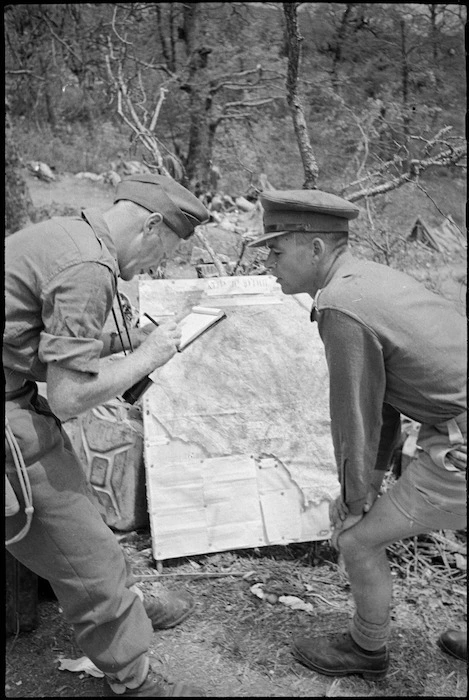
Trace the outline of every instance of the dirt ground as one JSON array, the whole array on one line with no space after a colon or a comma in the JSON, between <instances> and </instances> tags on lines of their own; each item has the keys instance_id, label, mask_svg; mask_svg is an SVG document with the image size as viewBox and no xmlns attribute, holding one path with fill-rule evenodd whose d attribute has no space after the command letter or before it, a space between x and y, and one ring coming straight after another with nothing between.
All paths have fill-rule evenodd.
<instances>
[{"instance_id":1,"label":"dirt ground","mask_svg":"<svg viewBox=\"0 0 469 700\"><path fill-rule=\"evenodd\" d=\"M131 561L136 575L155 575L156 585L189 590L198 601L194 614L179 626L153 635L151 655L164 672L176 678L189 680L204 688L207 695L214 697L352 697L393 696L467 697L466 664L443 654L435 644L439 634L449 627L466 627L466 600L465 555L458 559L454 553L465 550L466 533L446 533L446 545L430 540L396 545L389 554L394 578L393 630L390 641L391 667L386 679L378 683L367 682L357 677L335 679L313 673L296 662L291 655L292 637L304 634L330 634L345 628L352 610L349 584L335 553L326 542L236 551L166 561L159 577L151 556L150 532L143 530L118 536ZM104 680L83 673L58 670L60 658L75 659L82 656L48 586L41 583L38 609L39 619L37 629L7 638L5 661L5 697L100 697L104 695ZM61 176L58 183L47 184L31 178L27 181L36 207L64 206L79 209L83 206L102 206L111 201L112 188L77 180L71 176ZM444 277L448 295L465 299L465 289L461 282L463 261ZM312 612L292 609L278 601L278 595L291 595L312 604ZM255 583L263 584L264 591L274 594L273 602L258 598L251 589ZM187 270L181 262L173 276L187 276ZM136 287L125 290L133 296Z\"/></svg>"},{"instance_id":2,"label":"dirt ground","mask_svg":"<svg viewBox=\"0 0 469 700\"><path fill-rule=\"evenodd\" d=\"M431 562L424 554L430 545L428 540L408 556L409 546L396 549L390 555L394 581L393 629L390 641L391 664L387 678L377 683L365 681L354 675L340 680L319 675L298 664L291 655L291 641L297 634L327 635L345 628L353 607L346 577L328 543L314 543L228 552L167 561L155 585L190 591L197 601L196 612L178 627L154 634L150 651L153 658L167 675L189 680L203 688L209 697L349 697L394 696L465 697L467 693L466 664L442 653L436 645L437 636L449 626L465 628L466 622L466 597L465 572L458 569L445 554L446 564L437 555ZM100 697L104 695L104 681L82 673L58 670L59 658L76 659L82 656L55 600L43 590L39 605L40 622L36 630L6 639L6 697ZM150 554L151 540L147 531L126 534L121 543L131 560L135 575L156 574ZM312 605L312 611L295 610L279 602L269 602L254 595L251 587L257 583L274 596L289 595ZM454 542L465 543L465 533Z\"/></svg>"}]
</instances>

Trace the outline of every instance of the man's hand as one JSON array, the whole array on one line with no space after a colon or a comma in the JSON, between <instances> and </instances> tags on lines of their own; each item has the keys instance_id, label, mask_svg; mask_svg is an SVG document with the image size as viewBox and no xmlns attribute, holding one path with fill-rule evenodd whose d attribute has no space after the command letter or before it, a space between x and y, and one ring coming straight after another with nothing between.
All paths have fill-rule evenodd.
<instances>
[{"instance_id":1,"label":"man's hand","mask_svg":"<svg viewBox=\"0 0 469 700\"><path fill-rule=\"evenodd\" d=\"M363 509L365 513L369 511L380 493L382 483L385 475L385 471L378 470L374 470L371 475L369 488Z\"/></svg>"},{"instance_id":2,"label":"man's hand","mask_svg":"<svg viewBox=\"0 0 469 700\"><path fill-rule=\"evenodd\" d=\"M458 446L449 451L446 455L446 459L457 468L461 470L466 470L467 466L467 445L458 445Z\"/></svg>"},{"instance_id":3,"label":"man's hand","mask_svg":"<svg viewBox=\"0 0 469 700\"><path fill-rule=\"evenodd\" d=\"M349 514L349 510L347 506L343 501L342 496L338 496L335 500L330 503L329 508L329 515L332 527L331 545L338 550L338 537L344 530L351 527L363 517L363 514L356 516Z\"/></svg>"},{"instance_id":4,"label":"man's hand","mask_svg":"<svg viewBox=\"0 0 469 700\"><path fill-rule=\"evenodd\" d=\"M368 512L377 498L379 494L379 488L377 491L375 484L371 484L368 492L366 498L363 508L364 513Z\"/></svg>"},{"instance_id":5,"label":"man's hand","mask_svg":"<svg viewBox=\"0 0 469 700\"><path fill-rule=\"evenodd\" d=\"M156 327L154 323L149 323L140 327L131 329L130 334L132 342L133 348L136 349L147 339L148 335L154 331Z\"/></svg>"},{"instance_id":6,"label":"man's hand","mask_svg":"<svg viewBox=\"0 0 469 700\"><path fill-rule=\"evenodd\" d=\"M340 525L334 527L331 538L331 543L334 548L339 552L338 540L339 536L346 530L354 526L364 517L364 513L357 515L348 515L344 521L340 521Z\"/></svg>"},{"instance_id":7,"label":"man's hand","mask_svg":"<svg viewBox=\"0 0 469 700\"><path fill-rule=\"evenodd\" d=\"M330 502L329 507L329 516L333 529L337 527L342 527L342 523L346 518L348 514L348 508L344 502L342 496L338 496L334 501Z\"/></svg>"},{"instance_id":8,"label":"man's hand","mask_svg":"<svg viewBox=\"0 0 469 700\"><path fill-rule=\"evenodd\" d=\"M121 394L139 380L167 362L176 354L181 338L181 332L176 323L172 320L162 323L157 327L153 326L152 331L135 351L122 357L113 356L101 358L99 362L99 372L89 372L73 370L63 366L57 362L50 362L47 367L47 389L48 399L53 412L64 422Z\"/></svg>"},{"instance_id":9,"label":"man's hand","mask_svg":"<svg viewBox=\"0 0 469 700\"><path fill-rule=\"evenodd\" d=\"M156 328L153 324L151 331L143 341L137 351L144 354L151 359L155 369L165 364L176 354L181 338L181 331L175 322L171 320L163 322Z\"/></svg>"}]
</instances>

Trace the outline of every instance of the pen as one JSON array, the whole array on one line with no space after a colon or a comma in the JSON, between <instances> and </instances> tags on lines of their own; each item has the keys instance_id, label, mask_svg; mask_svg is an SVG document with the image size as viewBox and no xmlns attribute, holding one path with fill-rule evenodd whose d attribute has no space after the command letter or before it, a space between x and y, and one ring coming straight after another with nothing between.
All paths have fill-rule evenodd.
<instances>
[{"instance_id":1,"label":"pen","mask_svg":"<svg viewBox=\"0 0 469 700\"><path fill-rule=\"evenodd\" d=\"M149 319L154 325L158 327L159 325L159 323L152 318L148 313L144 312L143 315Z\"/></svg>"}]
</instances>

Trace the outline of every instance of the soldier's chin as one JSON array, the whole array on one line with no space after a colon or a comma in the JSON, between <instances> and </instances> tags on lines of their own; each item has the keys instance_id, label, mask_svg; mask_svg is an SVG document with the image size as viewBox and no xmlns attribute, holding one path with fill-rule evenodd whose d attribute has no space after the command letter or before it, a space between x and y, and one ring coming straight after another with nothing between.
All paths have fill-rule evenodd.
<instances>
[{"instance_id":1,"label":"soldier's chin","mask_svg":"<svg viewBox=\"0 0 469 700\"><path fill-rule=\"evenodd\" d=\"M295 293L287 283L286 283L282 280L277 280L278 284L280 285L281 289L284 294L291 294Z\"/></svg>"},{"instance_id":2,"label":"soldier's chin","mask_svg":"<svg viewBox=\"0 0 469 700\"><path fill-rule=\"evenodd\" d=\"M123 269L125 270L121 270L119 276L121 280L126 281L130 281L138 274L143 274Z\"/></svg>"}]
</instances>

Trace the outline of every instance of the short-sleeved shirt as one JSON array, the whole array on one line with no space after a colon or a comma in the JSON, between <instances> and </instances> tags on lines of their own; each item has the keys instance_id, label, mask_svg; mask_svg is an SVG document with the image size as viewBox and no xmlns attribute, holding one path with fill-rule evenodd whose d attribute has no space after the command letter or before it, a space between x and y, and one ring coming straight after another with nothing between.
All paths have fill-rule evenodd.
<instances>
[{"instance_id":1,"label":"short-sleeved shirt","mask_svg":"<svg viewBox=\"0 0 469 700\"><path fill-rule=\"evenodd\" d=\"M59 217L27 227L7 237L5 243L5 322L3 342L3 367L12 369L35 381L46 381L47 364L55 362L68 369L94 374L98 373L100 356L103 345L101 338L103 327L110 311L117 288L118 267L115 247L104 219L98 210L86 209L80 217Z\"/></svg>"},{"instance_id":2,"label":"short-sleeved shirt","mask_svg":"<svg viewBox=\"0 0 469 700\"><path fill-rule=\"evenodd\" d=\"M383 455L389 456L391 443L395 437L395 418L401 414L421 423L435 425L456 417L466 409L466 392L467 372L466 359L467 337L465 320L446 299L429 291L412 277L384 265L368 261L356 260L348 253L341 257L316 299L316 307L312 314L324 344L330 379L331 430L338 469L345 499L351 512L361 512L371 473L375 468L383 468Z\"/></svg>"}]
</instances>

